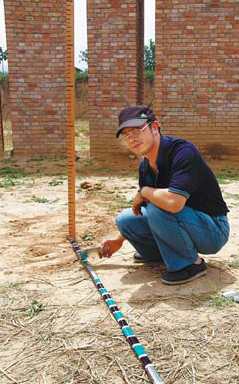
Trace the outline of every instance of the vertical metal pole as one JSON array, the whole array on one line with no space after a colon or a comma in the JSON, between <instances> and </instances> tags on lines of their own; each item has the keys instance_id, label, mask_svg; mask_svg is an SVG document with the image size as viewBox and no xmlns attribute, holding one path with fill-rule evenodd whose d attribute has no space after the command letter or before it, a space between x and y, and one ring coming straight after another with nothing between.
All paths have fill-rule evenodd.
<instances>
[{"instance_id":1,"label":"vertical metal pole","mask_svg":"<svg viewBox=\"0 0 239 384\"><path fill-rule=\"evenodd\" d=\"M69 237L75 237L75 111L74 104L75 90L74 67L74 0L66 0L66 9L67 27L66 31L67 57L66 61L67 69L66 67L67 73L67 144L68 174L68 229Z\"/></svg>"}]
</instances>

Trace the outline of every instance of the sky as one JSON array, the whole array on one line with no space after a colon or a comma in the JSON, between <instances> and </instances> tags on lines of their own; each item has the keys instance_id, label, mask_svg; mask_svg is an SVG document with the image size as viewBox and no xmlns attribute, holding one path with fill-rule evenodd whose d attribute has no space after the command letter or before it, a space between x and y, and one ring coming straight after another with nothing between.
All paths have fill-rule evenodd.
<instances>
[{"instance_id":1,"label":"sky","mask_svg":"<svg viewBox=\"0 0 239 384\"><path fill-rule=\"evenodd\" d=\"M84 69L82 62L80 65L80 61L79 57L80 51L84 51L87 47L87 38L86 5L86 0L74 0L74 11L75 47L75 66ZM145 44L149 44L148 43L151 38L155 42L155 0L145 0ZM3 50L7 49L5 27L4 8L3 4L5 0L0 0L0 46ZM4 70L7 71L7 65L4 61Z\"/></svg>"}]
</instances>

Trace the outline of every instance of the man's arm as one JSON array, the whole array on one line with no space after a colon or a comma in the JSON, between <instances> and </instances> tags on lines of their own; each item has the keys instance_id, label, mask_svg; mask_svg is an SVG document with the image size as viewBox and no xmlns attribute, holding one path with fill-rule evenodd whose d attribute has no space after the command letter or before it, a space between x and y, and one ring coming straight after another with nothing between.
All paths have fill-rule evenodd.
<instances>
[{"instance_id":1,"label":"man's arm","mask_svg":"<svg viewBox=\"0 0 239 384\"><path fill-rule=\"evenodd\" d=\"M187 198L182 195L168 191L168 189L154 188L145 186L141 190L140 194L141 192L142 197L146 199L153 204L158 207L164 210L172 213L176 213L180 211L184 208Z\"/></svg>"}]
</instances>

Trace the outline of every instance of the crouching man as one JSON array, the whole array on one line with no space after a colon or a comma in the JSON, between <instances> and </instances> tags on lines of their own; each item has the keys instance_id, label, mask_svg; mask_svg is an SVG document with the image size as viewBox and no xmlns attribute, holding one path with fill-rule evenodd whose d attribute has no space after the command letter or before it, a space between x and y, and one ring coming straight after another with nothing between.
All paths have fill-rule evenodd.
<instances>
[{"instance_id":1,"label":"crouching man","mask_svg":"<svg viewBox=\"0 0 239 384\"><path fill-rule=\"evenodd\" d=\"M133 201L132 208L123 210L116 218L116 222L119 232L114 238L103 242L101 246L100 257L111 257L113 253L120 249L125 239L131 243L136 251L134 255L135 260L143 262L157 262L165 264L166 271L161 281L166 284L182 284L207 274L207 267L205 261L197 254L216 254L228 240L229 234L229 225L227 217L228 209L223 199L221 191L215 176L196 147L187 140L161 135L159 124L152 110L148 106L137 105L124 108L119 115L119 126L115 136L121 139L132 153L142 157L139 167L139 189Z\"/></svg>"}]
</instances>

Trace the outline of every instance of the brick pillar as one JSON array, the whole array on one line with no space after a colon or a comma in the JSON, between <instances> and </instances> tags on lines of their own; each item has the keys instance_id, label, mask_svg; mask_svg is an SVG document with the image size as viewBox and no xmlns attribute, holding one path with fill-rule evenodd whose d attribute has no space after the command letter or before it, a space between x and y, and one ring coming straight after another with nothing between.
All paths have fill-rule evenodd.
<instances>
[{"instance_id":1,"label":"brick pillar","mask_svg":"<svg viewBox=\"0 0 239 384\"><path fill-rule=\"evenodd\" d=\"M144 30L143 19L143 0L127 0L122 2L110 0L87 0L88 12L88 37L89 59L89 89L90 111L90 137L91 155L104 158L116 158L124 152L124 148L120 147L115 138L115 134L117 126L117 116L121 109L129 104L134 104L141 103L143 99L143 67L141 63L143 59L142 47L142 42Z\"/></svg>"},{"instance_id":2,"label":"brick pillar","mask_svg":"<svg viewBox=\"0 0 239 384\"><path fill-rule=\"evenodd\" d=\"M239 39L238 1L225 2L224 0L211 1L205 0L198 1L190 0L173 1L169 0L156 0L156 69L155 92L155 110L161 118L164 133L180 137L185 137L196 143L199 148L215 158L228 159L239 159L239 69L238 65Z\"/></svg>"},{"instance_id":3,"label":"brick pillar","mask_svg":"<svg viewBox=\"0 0 239 384\"><path fill-rule=\"evenodd\" d=\"M39 156L66 155L67 141L66 132L67 122L66 55L66 10L67 0L53 0L49 1L43 0L4 0L9 62L10 97L14 155Z\"/></svg>"}]
</instances>

